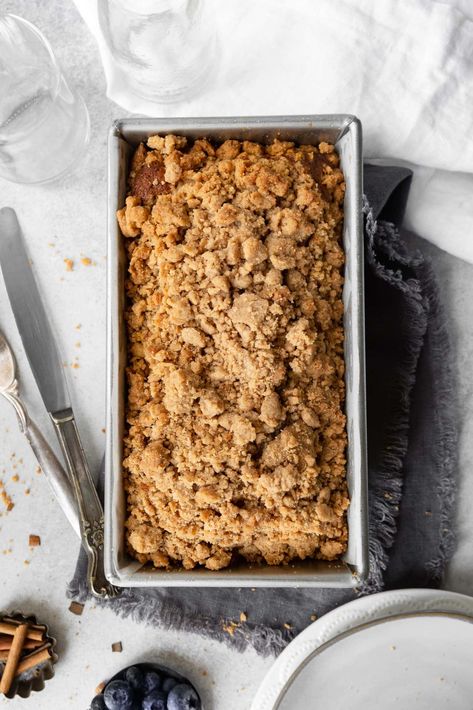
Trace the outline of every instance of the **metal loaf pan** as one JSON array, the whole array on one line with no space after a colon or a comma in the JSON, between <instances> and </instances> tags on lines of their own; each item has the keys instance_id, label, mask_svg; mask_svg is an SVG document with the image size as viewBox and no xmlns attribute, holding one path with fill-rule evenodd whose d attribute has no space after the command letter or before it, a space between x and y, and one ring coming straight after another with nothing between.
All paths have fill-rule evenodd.
<instances>
[{"instance_id":1,"label":"metal loaf pan","mask_svg":"<svg viewBox=\"0 0 473 710\"><path fill-rule=\"evenodd\" d=\"M105 509L105 555L106 575L112 583L124 587L199 586L339 587L353 587L366 577L368 569L366 425L364 331L363 245L361 208L362 182L361 126L358 119L350 115L313 115L306 116L215 118L122 119L113 124L109 137L108 237L107 430ZM205 137L219 142L229 138L253 140L265 143L278 138L309 144L326 140L336 144L346 182L344 241L346 255L344 297L345 356L346 364L346 406L348 437L347 474L351 503L348 513L349 538L348 551L338 563L311 560L280 567L246 565L217 571L202 569L164 571L140 565L127 554L124 537L126 506L122 482L122 445L124 425L126 340L124 324L124 277L126 267L121 235L116 220L116 210L124 205L130 157L138 143L157 133L161 134L174 133L194 138Z\"/></svg>"}]
</instances>

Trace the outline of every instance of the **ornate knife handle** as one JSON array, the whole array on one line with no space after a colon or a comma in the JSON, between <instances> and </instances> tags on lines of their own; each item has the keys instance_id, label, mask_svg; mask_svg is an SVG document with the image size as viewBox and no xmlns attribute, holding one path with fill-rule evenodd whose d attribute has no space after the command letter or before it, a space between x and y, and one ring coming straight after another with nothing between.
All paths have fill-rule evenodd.
<instances>
[{"instance_id":1,"label":"ornate knife handle","mask_svg":"<svg viewBox=\"0 0 473 710\"><path fill-rule=\"evenodd\" d=\"M87 579L90 590L93 595L100 598L112 598L119 595L120 591L106 579L104 571L104 513L94 483L91 476L72 410L68 408L50 415L55 427L62 450L64 454L73 490L77 501L82 543L88 557Z\"/></svg>"}]
</instances>

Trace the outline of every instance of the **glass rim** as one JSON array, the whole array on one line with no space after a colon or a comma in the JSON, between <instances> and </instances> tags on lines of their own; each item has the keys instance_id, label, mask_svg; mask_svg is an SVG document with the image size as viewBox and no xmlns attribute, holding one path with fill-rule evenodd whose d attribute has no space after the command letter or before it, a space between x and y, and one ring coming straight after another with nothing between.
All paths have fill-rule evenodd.
<instances>
[{"instance_id":1,"label":"glass rim","mask_svg":"<svg viewBox=\"0 0 473 710\"><path fill-rule=\"evenodd\" d=\"M55 84L52 88L53 98L56 98L59 92L61 80L62 71L56 58L50 43L40 29L30 21L13 13L7 13L2 17L7 18L11 18L21 25L23 25L39 38L45 48L51 62L55 75Z\"/></svg>"},{"instance_id":2,"label":"glass rim","mask_svg":"<svg viewBox=\"0 0 473 710\"><path fill-rule=\"evenodd\" d=\"M136 9L131 5L128 8L127 0L108 0L110 3L115 5L128 12L136 17L146 17L150 14L149 11ZM164 4L168 6L161 10L155 9L160 12L166 11L172 8L173 4L172 0L159 0ZM202 0L197 0L200 5ZM188 0L182 0L182 2L188 2Z\"/></svg>"}]
</instances>

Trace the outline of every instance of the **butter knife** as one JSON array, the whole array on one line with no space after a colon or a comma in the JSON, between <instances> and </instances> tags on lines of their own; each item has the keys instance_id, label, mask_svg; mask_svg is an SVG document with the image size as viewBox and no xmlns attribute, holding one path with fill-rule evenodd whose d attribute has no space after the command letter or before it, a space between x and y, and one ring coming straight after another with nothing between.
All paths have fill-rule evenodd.
<instances>
[{"instance_id":1,"label":"butter knife","mask_svg":"<svg viewBox=\"0 0 473 710\"><path fill-rule=\"evenodd\" d=\"M46 408L54 425L66 463L67 470L77 504L82 544L86 552L88 561L87 576L89 588L94 596L104 598L116 597L120 591L106 579L104 569L104 521L103 510L91 475L75 421L62 364L51 327L32 271L23 236L15 211L11 208L5 207L0 210L0 263L9 299L27 357Z\"/></svg>"}]
</instances>

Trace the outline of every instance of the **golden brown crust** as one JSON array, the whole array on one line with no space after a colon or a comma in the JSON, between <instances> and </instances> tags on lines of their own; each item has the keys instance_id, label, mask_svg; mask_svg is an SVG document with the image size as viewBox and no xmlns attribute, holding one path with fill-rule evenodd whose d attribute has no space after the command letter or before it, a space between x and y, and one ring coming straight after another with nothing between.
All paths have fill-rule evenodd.
<instances>
[{"instance_id":1,"label":"golden brown crust","mask_svg":"<svg viewBox=\"0 0 473 710\"><path fill-rule=\"evenodd\" d=\"M279 564L308 557L335 559L346 550L348 497L345 476L345 446L342 275L344 256L341 244L344 184L337 154L332 145L303 146L277 141L266 147L252 142L227 141L216 148L204 139L187 146L185 137L154 136L135 153L130 176L131 193L118 217L126 242L129 264L127 285L128 389L124 471L128 508L127 537L131 554L158 567L203 565L209 569L221 569L240 556L252 562Z\"/></svg>"}]
</instances>

